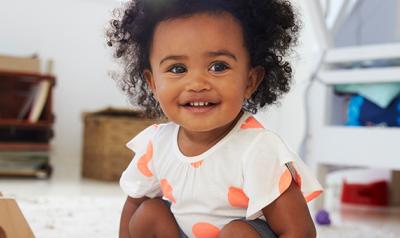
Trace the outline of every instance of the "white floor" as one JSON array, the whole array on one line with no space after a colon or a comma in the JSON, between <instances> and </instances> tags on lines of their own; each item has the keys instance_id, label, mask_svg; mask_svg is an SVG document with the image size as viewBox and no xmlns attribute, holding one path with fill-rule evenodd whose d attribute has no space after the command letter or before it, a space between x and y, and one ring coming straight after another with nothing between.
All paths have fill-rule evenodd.
<instances>
[{"instance_id":1,"label":"white floor","mask_svg":"<svg viewBox=\"0 0 400 238\"><path fill-rule=\"evenodd\" d=\"M47 180L25 179L10 179L0 178L0 191L7 197L15 198L37 238L54 238L87 237L106 238L117 237L119 217L125 197L116 183L110 183L81 179L78 166L55 166L56 170L51 179ZM341 237L384 238L400 237L400 211L395 209L373 209L362 207L341 206L337 198L337 188L328 188L326 194L329 204L327 208L331 213L332 226L317 226L318 237L326 238Z\"/></svg>"}]
</instances>

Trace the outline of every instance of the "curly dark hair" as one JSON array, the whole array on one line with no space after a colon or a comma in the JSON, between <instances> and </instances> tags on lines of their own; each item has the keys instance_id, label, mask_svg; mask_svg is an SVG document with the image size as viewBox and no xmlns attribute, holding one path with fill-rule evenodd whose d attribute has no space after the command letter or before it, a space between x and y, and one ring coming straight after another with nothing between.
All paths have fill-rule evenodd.
<instances>
[{"instance_id":1,"label":"curly dark hair","mask_svg":"<svg viewBox=\"0 0 400 238\"><path fill-rule=\"evenodd\" d=\"M244 105L244 109L251 107L253 112L266 105L275 104L281 96L289 91L292 78L292 68L289 62L284 59L290 52L291 47L297 42L300 23L292 6L288 0L131 0L120 8L115 9L106 32L107 44L114 49L114 56L121 61L124 67L124 72L115 78L124 92L140 106L144 108L148 117L157 117L163 115L160 106L147 86L143 73L145 69L150 69L149 53L154 30L158 23L164 20L190 16L197 13L205 13L216 14L227 12L237 19L243 30L245 45L249 53L251 66L262 66L265 70L265 76L261 83L248 102Z\"/></svg>"}]
</instances>

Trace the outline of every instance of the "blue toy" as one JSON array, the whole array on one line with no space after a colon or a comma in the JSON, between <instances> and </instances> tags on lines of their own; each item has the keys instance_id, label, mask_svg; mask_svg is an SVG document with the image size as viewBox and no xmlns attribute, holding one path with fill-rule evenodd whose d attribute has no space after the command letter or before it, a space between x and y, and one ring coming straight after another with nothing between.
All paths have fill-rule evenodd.
<instances>
[{"instance_id":1,"label":"blue toy","mask_svg":"<svg viewBox=\"0 0 400 238\"><path fill-rule=\"evenodd\" d=\"M346 125L351 126L379 126L400 127L400 96L397 96L386 108L382 108L363 97L358 95L356 95L351 97L349 102L347 116L347 120Z\"/></svg>"}]
</instances>

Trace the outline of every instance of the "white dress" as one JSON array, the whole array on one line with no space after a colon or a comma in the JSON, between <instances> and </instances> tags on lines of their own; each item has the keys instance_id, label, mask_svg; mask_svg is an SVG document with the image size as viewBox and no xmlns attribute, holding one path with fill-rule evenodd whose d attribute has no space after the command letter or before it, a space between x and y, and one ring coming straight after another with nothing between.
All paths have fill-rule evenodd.
<instances>
[{"instance_id":1,"label":"white dress","mask_svg":"<svg viewBox=\"0 0 400 238\"><path fill-rule=\"evenodd\" d=\"M171 210L175 217L178 224L187 236L199 238L217 237L220 229L226 224L233 220L241 218L254 219L262 217L262 209L280 196L289 186L293 178L300 187L306 201L310 201L322 192L321 186L303 162L283 141L280 137L265 128L250 113L244 113L233 129L226 136L210 149L198 156L188 157L182 154L178 148L177 137L179 126L174 123L170 123L150 126L139 134L128 143L127 147L135 152L135 157L121 176L120 184L124 192L129 196L135 198L146 196L151 198L161 196L171 202Z\"/></svg>"}]
</instances>

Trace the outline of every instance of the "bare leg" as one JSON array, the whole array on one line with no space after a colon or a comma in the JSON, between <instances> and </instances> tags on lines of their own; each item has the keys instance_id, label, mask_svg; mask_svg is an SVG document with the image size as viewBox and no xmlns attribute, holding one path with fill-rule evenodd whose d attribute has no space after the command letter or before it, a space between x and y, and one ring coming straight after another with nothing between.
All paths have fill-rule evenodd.
<instances>
[{"instance_id":1,"label":"bare leg","mask_svg":"<svg viewBox=\"0 0 400 238\"><path fill-rule=\"evenodd\" d=\"M130 221L129 226L129 232L131 238L179 238L179 231L178 226L173 215L170 210L165 204L162 200L157 198L158 199L149 199L143 202L135 212Z\"/></svg>"}]
</instances>

